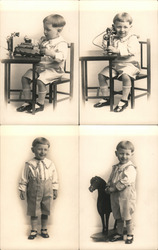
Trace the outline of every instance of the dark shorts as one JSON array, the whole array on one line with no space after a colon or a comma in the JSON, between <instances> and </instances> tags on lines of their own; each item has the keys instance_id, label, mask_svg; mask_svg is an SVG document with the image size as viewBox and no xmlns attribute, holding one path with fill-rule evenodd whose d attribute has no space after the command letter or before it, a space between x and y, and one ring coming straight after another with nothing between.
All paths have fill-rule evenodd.
<instances>
[{"instance_id":1,"label":"dark shorts","mask_svg":"<svg viewBox=\"0 0 158 250\"><path fill-rule=\"evenodd\" d=\"M27 189L27 203L28 205L27 210L27 214L30 216L37 216L40 214L50 215L51 204L53 195L52 183L51 179L46 180L44 181L34 178L29 181Z\"/></svg>"}]
</instances>

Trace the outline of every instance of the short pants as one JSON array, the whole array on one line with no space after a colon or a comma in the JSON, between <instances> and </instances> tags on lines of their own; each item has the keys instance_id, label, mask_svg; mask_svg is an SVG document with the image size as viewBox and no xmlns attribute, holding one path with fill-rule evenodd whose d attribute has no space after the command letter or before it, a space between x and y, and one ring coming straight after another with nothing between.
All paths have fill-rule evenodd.
<instances>
[{"instance_id":1,"label":"short pants","mask_svg":"<svg viewBox=\"0 0 158 250\"><path fill-rule=\"evenodd\" d=\"M44 181L42 180L38 180L37 178L33 178L29 181L27 189L27 214L30 216L37 216L40 214L50 215L51 204L53 195L52 183L51 179L49 179Z\"/></svg>"},{"instance_id":2,"label":"short pants","mask_svg":"<svg viewBox=\"0 0 158 250\"><path fill-rule=\"evenodd\" d=\"M112 65L112 76L115 77L117 76L117 78L121 77L122 74L126 74L130 76L131 78L135 79L136 77L140 72L139 68L138 68L132 64L130 63L126 63L126 66L125 63L121 64L123 63L118 63L117 65L116 63ZM109 66L108 66L104 68L100 73L101 74L109 78Z\"/></svg>"},{"instance_id":3,"label":"short pants","mask_svg":"<svg viewBox=\"0 0 158 250\"><path fill-rule=\"evenodd\" d=\"M63 76L64 73L62 69L59 68L59 71L58 69L50 68L51 69L46 69L42 72L38 73L38 71L36 72L35 77L39 79L38 80L42 81L45 85L46 85L50 83L54 81L53 80L57 79ZM29 78L27 79L33 80L32 69L30 69L22 76L27 78Z\"/></svg>"}]
</instances>

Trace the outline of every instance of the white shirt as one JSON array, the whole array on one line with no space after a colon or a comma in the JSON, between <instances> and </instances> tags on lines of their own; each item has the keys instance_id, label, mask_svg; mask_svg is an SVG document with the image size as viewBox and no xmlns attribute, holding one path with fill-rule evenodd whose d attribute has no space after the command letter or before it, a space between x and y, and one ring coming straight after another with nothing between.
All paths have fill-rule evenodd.
<instances>
[{"instance_id":1,"label":"white shirt","mask_svg":"<svg viewBox=\"0 0 158 250\"><path fill-rule=\"evenodd\" d=\"M55 166L53 162L46 158L44 160L40 161L34 158L29 161L25 163L25 166L22 172L22 176L19 182L19 190L24 191L26 191L27 185L30 179L36 179L46 180L51 179L52 181L52 189L56 189L57 190L59 185L58 183L58 179L57 172Z\"/></svg>"}]
</instances>

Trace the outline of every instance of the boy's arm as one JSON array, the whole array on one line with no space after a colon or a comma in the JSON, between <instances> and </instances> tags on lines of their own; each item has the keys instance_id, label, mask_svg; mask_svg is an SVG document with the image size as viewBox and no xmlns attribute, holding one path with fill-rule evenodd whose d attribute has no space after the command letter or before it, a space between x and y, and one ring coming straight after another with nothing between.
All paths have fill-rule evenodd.
<instances>
[{"instance_id":1,"label":"boy's arm","mask_svg":"<svg viewBox=\"0 0 158 250\"><path fill-rule=\"evenodd\" d=\"M57 197L58 195L59 182L58 184L58 177L56 169L54 164L52 162L52 173L53 171L52 176L53 177L52 180L53 196L54 201Z\"/></svg>"},{"instance_id":2,"label":"boy's arm","mask_svg":"<svg viewBox=\"0 0 158 250\"><path fill-rule=\"evenodd\" d=\"M49 47L49 45L44 48L41 48L41 52L45 55L50 57L51 60L52 58L52 60L60 63L61 62L67 58L68 48L67 43L63 41L59 43L56 48L51 47L51 44Z\"/></svg>"},{"instance_id":3,"label":"boy's arm","mask_svg":"<svg viewBox=\"0 0 158 250\"><path fill-rule=\"evenodd\" d=\"M54 188L53 193L53 199L55 200L57 198L58 194L58 190L55 190Z\"/></svg>"},{"instance_id":4,"label":"boy's arm","mask_svg":"<svg viewBox=\"0 0 158 250\"><path fill-rule=\"evenodd\" d=\"M55 163L51 163L52 173L52 186L53 190L58 190L59 187L58 176L55 165L53 164Z\"/></svg>"},{"instance_id":5,"label":"boy's arm","mask_svg":"<svg viewBox=\"0 0 158 250\"><path fill-rule=\"evenodd\" d=\"M123 178L118 181L115 186L116 186L116 189L120 191L126 188L126 187L131 185L131 183L134 183L136 179L136 170L134 166L132 165L128 167L124 172Z\"/></svg>"},{"instance_id":6,"label":"boy's arm","mask_svg":"<svg viewBox=\"0 0 158 250\"><path fill-rule=\"evenodd\" d=\"M27 186L28 180L28 175L29 171L28 164L26 163L24 168L22 172L22 175L19 182L19 186L18 188L20 192L20 197L23 201L25 198L25 194Z\"/></svg>"},{"instance_id":7,"label":"boy's arm","mask_svg":"<svg viewBox=\"0 0 158 250\"><path fill-rule=\"evenodd\" d=\"M135 55L139 53L140 53L140 47L139 42L136 36L131 36L128 40L127 42L122 42L124 43L119 42L118 45L119 53L121 57L126 57Z\"/></svg>"}]
</instances>

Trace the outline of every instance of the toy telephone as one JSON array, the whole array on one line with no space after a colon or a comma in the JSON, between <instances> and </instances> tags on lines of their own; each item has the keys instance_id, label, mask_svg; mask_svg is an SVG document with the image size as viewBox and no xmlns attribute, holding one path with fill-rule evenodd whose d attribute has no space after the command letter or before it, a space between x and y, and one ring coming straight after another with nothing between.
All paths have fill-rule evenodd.
<instances>
[{"instance_id":1,"label":"toy telephone","mask_svg":"<svg viewBox=\"0 0 158 250\"><path fill-rule=\"evenodd\" d=\"M105 51L107 50L108 46L113 46L113 42L116 35L116 31L114 27L114 26L113 24L111 28L107 28L105 31L101 33L93 39L92 43L96 46L99 47ZM102 42L102 46L99 45L94 43L94 40L101 35L104 34L103 37Z\"/></svg>"}]
</instances>

